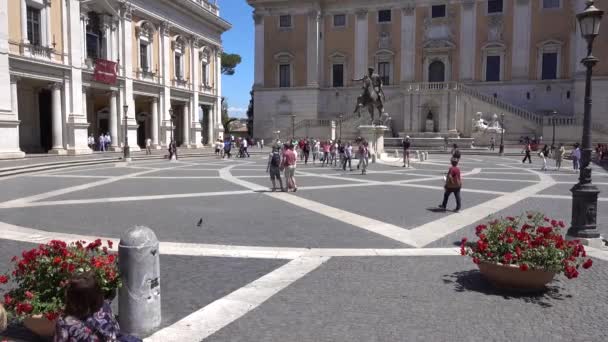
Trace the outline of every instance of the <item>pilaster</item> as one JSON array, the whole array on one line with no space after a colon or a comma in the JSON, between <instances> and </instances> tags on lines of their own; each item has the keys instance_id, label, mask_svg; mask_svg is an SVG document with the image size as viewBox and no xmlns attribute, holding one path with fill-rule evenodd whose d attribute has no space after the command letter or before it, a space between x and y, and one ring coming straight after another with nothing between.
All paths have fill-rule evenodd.
<instances>
[{"instance_id":1,"label":"pilaster","mask_svg":"<svg viewBox=\"0 0 608 342\"><path fill-rule=\"evenodd\" d=\"M415 65L416 43L416 27L415 4L411 3L402 8L401 33L401 83L412 82L415 80ZM356 76L360 78L360 75Z\"/></svg>"},{"instance_id":2,"label":"pilaster","mask_svg":"<svg viewBox=\"0 0 608 342\"><path fill-rule=\"evenodd\" d=\"M513 40L512 75L513 79L529 79L529 74L530 55L531 25L532 21L531 6L530 0L516 0L514 5L513 28Z\"/></svg>"},{"instance_id":3,"label":"pilaster","mask_svg":"<svg viewBox=\"0 0 608 342\"><path fill-rule=\"evenodd\" d=\"M314 10L309 13L308 20L307 63L307 83L308 87L319 87L319 64L320 28L320 23L321 15L320 11Z\"/></svg>"},{"instance_id":4,"label":"pilaster","mask_svg":"<svg viewBox=\"0 0 608 342\"><path fill-rule=\"evenodd\" d=\"M368 66L368 9L360 9L356 11L355 28L355 54L354 58L355 64L355 77L360 77L366 73Z\"/></svg>"},{"instance_id":5,"label":"pilaster","mask_svg":"<svg viewBox=\"0 0 608 342\"><path fill-rule=\"evenodd\" d=\"M462 7L460 34L460 54L459 58L460 62L460 79L465 81L474 79L475 75L476 48L476 34L477 30L476 25L476 4L474 0L464 0L462 3Z\"/></svg>"},{"instance_id":6,"label":"pilaster","mask_svg":"<svg viewBox=\"0 0 608 342\"><path fill-rule=\"evenodd\" d=\"M254 88L264 86L264 64L265 42L265 37L264 16L261 14L254 13L253 17L255 24L255 49L254 62L255 66L254 77Z\"/></svg>"}]
</instances>

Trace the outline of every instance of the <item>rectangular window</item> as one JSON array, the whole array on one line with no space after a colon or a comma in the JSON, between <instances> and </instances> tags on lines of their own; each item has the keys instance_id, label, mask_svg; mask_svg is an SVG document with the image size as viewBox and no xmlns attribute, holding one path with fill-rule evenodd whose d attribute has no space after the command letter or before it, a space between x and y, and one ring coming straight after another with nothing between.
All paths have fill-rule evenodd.
<instances>
[{"instance_id":1,"label":"rectangular window","mask_svg":"<svg viewBox=\"0 0 608 342\"><path fill-rule=\"evenodd\" d=\"M381 62L379 63L378 64L378 73L381 78L383 86L384 85L390 85L390 63L386 62Z\"/></svg>"},{"instance_id":2,"label":"rectangular window","mask_svg":"<svg viewBox=\"0 0 608 342\"><path fill-rule=\"evenodd\" d=\"M280 18L279 22L280 28L291 28L292 26L292 19L291 15L281 15Z\"/></svg>"},{"instance_id":3,"label":"rectangular window","mask_svg":"<svg viewBox=\"0 0 608 342\"><path fill-rule=\"evenodd\" d=\"M180 80L183 79L181 64L182 62L182 56L179 54L175 54L175 62L174 60L175 66L174 64L175 72L175 78Z\"/></svg>"},{"instance_id":4,"label":"rectangular window","mask_svg":"<svg viewBox=\"0 0 608 342\"><path fill-rule=\"evenodd\" d=\"M545 80L557 79L557 72L558 62L557 64L558 57L557 53L553 52L554 53L543 53L542 58L542 79Z\"/></svg>"},{"instance_id":5,"label":"rectangular window","mask_svg":"<svg viewBox=\"0 0 608 342\"><path fill-rule=\"evenodd\" d=\"M500 56L487 56L486 59L486 81L500 81L500 73L501 63Z\"/></svg>"},{"instance_id":6,"label":"rectangular window","mask_svg":"<svg viewBox=\"0 0 608 342\"><path fill-rule=\"evenodd\" d=\"M346 15L344 14L337 14L333 16L333 26L336 27L345 27L346 25Z\"/></svg>"},{"instance_id":7,"label":"rectangular window","mask_svg":"<svg viewBox=\"0 0 608 342\"><path fill-rule=\"evenodd\" d=\"M291 85L291 76L290 74L291 70L291 66L288 64L281 64L279 67L280 78L279 81L279 87L290 87Z\"/></svg>"},{"instance_id":8,"label":"rectangular window","mask_svg":"<svg viewBox=\"0 0 608 342\"><path fill-rule=\"evenodd\" d=\"M142 43L140 43L140 66L143 71L149 71L148 54L148 44Z\"/></svg>"},{"instance_id":9,"label":"rectangular window","mask_svg":"<svg viewBox=\"0 0 608 342\"><path fill-rule=\"evenodd\" d=\"M556 8L560 8L560 0L543 0L543 8L546 9Z\"/></svg>"},{"instance_id":10,"label":"rectangular window","mask_svg":"<svg viewBox=\"0 0 608 342\"><path fill-rule=\"evenodd\" d=\"M503 11L503 0L488 0L487 6L488 4L488 12L489 14L494 13L502 13Z\"/></svg>"},{"instance_id":11,"label":"rectangular window","mask_svg":"<svg viewBox=\"0 0 608 342\"><path fill-rule=\"evenodd\" d=\"M27 33L30 44L35 45L41 45L41 10L28 6L27 9Z\"/></svg>"},{"instance_id":12,"label":"rectangular window","mask_svg":"<svg viewBox=\"0 0 608 342\"><path fill-rule=\"evenodd\" d=\"M344 87L344 65L342 64L333 64L332 67L332 77L333 81L332 86L335 87Z\"/></svg>"},{"instance_id":13,"label":"rectangular window","mask_svg":"<svg viewBox=\"0 0 608 342\"><path fill-rule=\"evenodd\" d=\"M383 23L387 23L391 22L391 10L379 10L378 13L378 22Z\"/></svg>"},{"instance_id":14,"label":"rectangular window","mask_svg":"<svg viewBox=\"0 0 608 342\"><path fill-rule=\"evenodd\" d=\"M442 18L446 16L446 5L435 5L431 7L431 10L432 18Z\"/></svg>"}]
</instances>

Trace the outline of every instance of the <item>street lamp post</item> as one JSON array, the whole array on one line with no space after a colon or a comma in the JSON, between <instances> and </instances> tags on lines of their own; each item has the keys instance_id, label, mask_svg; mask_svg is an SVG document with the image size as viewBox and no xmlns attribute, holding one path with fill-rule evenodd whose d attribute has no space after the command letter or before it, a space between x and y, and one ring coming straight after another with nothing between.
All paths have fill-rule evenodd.
<instances>
[{"instance_id":1,"label":"street lamp post","mask_svg":"<svg viewBox=\"0 0 608 342\"><path fill-rule=\"evenodd\" d=\"M174 121L175 117L174 113L173 108L170 108L169 111L171 123L171 139L170 143L172 143L174 139Z\"/></svg>"},{"instance_id":2,"label":"street lamp post","mask_svg":"<svg viewBox=\"0 0 608 342\"><path fill-rule=\"evenodd\" d=\"M501 140L499 148L499 154L500 156L504 156L504 133L505 129L504 124L504 113L501 113Z\"/></svg>"},{"instance_id":3,"label":"street lamp post","mask_svg":"<svg viewBox=\"0 0 608 342\"><path fill-rule=\"evenodd\" d=\"M342 134L341 136L342 130L342 126L343 114L340 114L339 117L339 139L341 142Z\"/></svg>"},{"instance_id":4,"label":"street lamp post","mask_svg":"<svg viewBox=\"0 0 608 342\"><path fill-rule=\"evenodd\" d=\"M296 115L294 114L291 115L292 123L292 141L296 140L295 139L295 121Z\"/></svg>"},{"instance_id":5,"label":"street lamp post","mask_svg":"<svg viewBox=\"0 0 608 342\"><path fill-rule=\"evenodd\" d=\"M557 111L554 110L553 112L552 121L552 139L551 151L552 153L555 148L555 136L556 132L555 129L556 125Z\"/></svg>"},{"instance_id":6,"label":"street lamp post","mask_svg":"<svg viewBox=\"0 0 608 342\"><path fill-rule=\"evenodd\" d=\"M577 14L577 19L580 25L581 34L587 41L587 55L581 62L586 68L586 73L582 149L579 181L571 190L573 199L572 204L572 219L571 226L567 233L568 237L575 238L585 238L590 239L599 238L600 234L597 230L597 200L599 192L598 188L592 184L591 169L590 164L592 151L591 142L591 132L592 98L591 100L592 71L593 67L598 63L598 59L592 55L593 42L599 33L600 23L604 12L596 8L593 0L587 0L585 10L581 13Z\"/></svg>"},{"instance_id":7,"label":"street lamp post","mask_svg":"<svg viewBox=\"0 0 608 342\"><path fill-rule=\"evenodd\" d=\"M128 140L128 110L129 106L124 104L123 108L124 116L124 141L123 154L123 158L126 162L131 160L129 143Z\"/></svg>"}]
</instances>

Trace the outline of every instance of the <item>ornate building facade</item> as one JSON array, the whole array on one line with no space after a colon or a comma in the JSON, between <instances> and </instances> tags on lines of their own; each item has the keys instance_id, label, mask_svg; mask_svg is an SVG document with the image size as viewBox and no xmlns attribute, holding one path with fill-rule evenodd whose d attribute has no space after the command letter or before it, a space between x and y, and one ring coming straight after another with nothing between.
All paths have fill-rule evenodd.
<instances>
[{"instance_id":1,"label":"ornate building facade","mask_svg":"<svg viewBox=\"0 0 608 342\"><path fill-rule=\"evenodd\" d=\"M584 88L584 67L579 63L586 54L586 43L580 34L575 15L585 8L585 0L387 0L370 1L349 0L247 0L254 9L255 40L254 136L272 137L274 131L291 131L293 114L298 135L304 135L312 127L326 125L329 120L341 120L344 125L355 127L356 118L352 114L361 86L351 80L359 78L372 66L385 82L386 112L393 118L393 133L414 135L422 133L469 136L476 113L481 111L487 120L495 114L505 114L505 124L510 139L543 134L544 130L555 122L559 133L567 140L576 140L580 133ZM594 70L594 132L597 137L608 137L608 95L608 25L604 25L594 47L594 54L601 60ZM595 2L598 8L608 9L608 0L600 0ZM429 128L428 119L434 122Z\"/></svg>"},{"instance_id":2,"label":"ornate building facade","mask_svg":"<svg viewBox=\"0 0 608 342\"><path fill-rule=\"evenodd\" d=\"M131 150L138 150L150 138L155 149L166 146L173 136L182 147L197 148L221 135L221 34L230 28L230 24L220 18L218 5L207 0L0 0L0 158L21 157L26 153L91 154L87 139L89 135L111 134L111 150L121 150L126 130Z\"/></svg>"}]
</instances>

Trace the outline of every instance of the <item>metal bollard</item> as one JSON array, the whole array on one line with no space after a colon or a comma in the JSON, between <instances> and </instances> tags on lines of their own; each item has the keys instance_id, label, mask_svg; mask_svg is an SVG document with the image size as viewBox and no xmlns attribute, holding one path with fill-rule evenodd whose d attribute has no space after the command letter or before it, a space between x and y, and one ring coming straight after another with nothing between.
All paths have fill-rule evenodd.
<instances>
[{"instance_id":1,"label":"metal bollard","mask_svg":"<svg viewBox=\"0 0 608 342\"><path fill-rule=\"evenodd\" d=\"M119 245L119 264L123 285L119 291L119 324L123 332L141 337L146 335L159 327L161 323L160 269L159 264L159 243L155 234L150 228L142 226L135 226L122 233Z\"/></svg>"}]
</instances>

